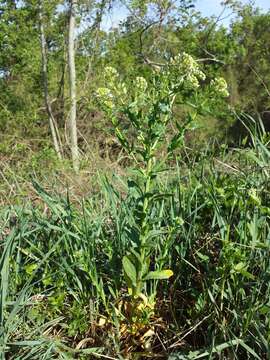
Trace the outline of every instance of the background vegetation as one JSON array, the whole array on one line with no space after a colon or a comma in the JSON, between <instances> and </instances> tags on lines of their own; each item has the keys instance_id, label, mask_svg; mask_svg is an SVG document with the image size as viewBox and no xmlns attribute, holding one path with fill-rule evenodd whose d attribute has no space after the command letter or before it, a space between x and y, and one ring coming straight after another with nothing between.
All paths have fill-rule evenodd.
<instances>
[{"instance_id":1,"label":"background vegetation","mask_svg":"<svg viewBox=\"0 0 270 360\"><path fill-rule=\"evenodd\" d=\"M270 239L269 127L270 92L270 14L236 1L224 1L224 7L234 15L229 28L223 25L224 12L219 17L205 18L196 10L196 1L125 1L129 16L115 28L104 30L103 18L119 4L110 1L0 0L0 274L0 359L148 359L268 359L270 355L270 267L269 261ZM207 90L201 98L198 91L182 89L171 102L169 95L171 77L161 77L171 58L184 53L192 55L207 76L202 85L206 90L210 79L224 77L228 85L229 97L223 98ZM125 83L127 96L116 96L117 101L126 100L117 110L117 122L97 97L97 89L109 84L104 75L106 65L115 68ZM137 105L133 79L142 76L153 89L153 93L142 90L145 103ZM160 143L155 153L151 152L157 138ZM179 73L172 73L174 85ZM141 105L142 112L133 109Z\"/></svg>"}]
</instances>

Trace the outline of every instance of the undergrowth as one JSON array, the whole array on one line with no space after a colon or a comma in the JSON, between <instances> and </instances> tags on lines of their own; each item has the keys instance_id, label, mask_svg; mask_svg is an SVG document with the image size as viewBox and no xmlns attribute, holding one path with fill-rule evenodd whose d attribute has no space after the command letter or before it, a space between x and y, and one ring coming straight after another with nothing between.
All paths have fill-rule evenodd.
<instances>
[{"instance_id":1,"label":"undergrowth","mask_svg":"<svg viewBox=\"0 0 270 360\"><path fill-rule=\"evenodd\" d=\"M153 244L150 266L152 270L165 266L173 270L174 274L168 281L150 285L156 287L156 300L153 308L147 304L136 328L127 315L131 311L122 269L122 259L133 244L130 226L133 216L134 189L121 177L115 177L114 182L120 186L113 186L107 178L100 176L101 191L83 200L79 207L72 204L68 197L54 197L35 183L33 185L40 200L36 206L29 204L1 209L1 255L0 342L2 359L52 359L83 358L141 359L146 358L193 359L205 358L220 359L267 359L270 354L269 251L270 241L269 222L270 210L269 165L270 155L267 146L267 138L265 133L263 137L253 136L253 145L242 149L224 149L219 157L213 156L210 148L195 159L190 156L178 161L176 168L158 179L158 188L173 195L156 203L150 216L159 219L159 233Z\"/></svg>"},{"instance_id":2,"label":"undergrowth","mask_svg":"<svg viewBox=\"0 0 270 360\"><path fill-rule=\"evenodd\" d=\"M269 136L260 122L251 122L252 126L247 128L249 135L241 148L206 146L203 152L194 152L184 146L185 133L196 128L196 117L224 103L218 101L218 91L223 97L228 95L225 81L221 78L207 82L196 61L186 53L172 60L148 82L140 77L135 79L130 90L113 68L107 68L107 87L98 89L98 98L112 125L114 134L129 160L123 175L105 176L101 171L96 182L96 190L85 196L77 196L75 201L72 193L56 195L51 186L46 189L32 176L32 188L35 193L35 201L1 207L0 216L0 266L1 276L0 299L0 359L144 359L148 358L177 359L268 359L270 354L270 257L270 229ZM179 123L173 113L175 100L187 107L185 123ZM169 126L174 126L174 134L170 133Z\"/></svg>"}]
</instances>

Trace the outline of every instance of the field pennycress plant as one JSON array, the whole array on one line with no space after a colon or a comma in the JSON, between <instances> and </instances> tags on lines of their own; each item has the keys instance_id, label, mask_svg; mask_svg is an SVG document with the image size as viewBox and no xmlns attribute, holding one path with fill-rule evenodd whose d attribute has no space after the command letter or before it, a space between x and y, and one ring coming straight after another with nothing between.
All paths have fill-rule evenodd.
<instances>
[{"instance_id":1,"label":"field pennycress plant","mask_svg":"<svg viewBox=\"0 0 270 360\"><path fill-rule=\"evenodd\" d=\"M153 70L148 80L142 77L136 77L125 82L114 68L106 67L104 78L106 86L98 89L96 95L98 101L102 109L111 121L114 133L119 142L126 152L134 161L136 165L137 178L129 182L129 186L136 190L136 209L134 209L133 236L129 252L124 256L122 261L124 274L129 292L134 302L140 298L146 303L147 283L154 280L169 279L174 273L169 269L160 269L157 264L151 264L151 256L155 247L155 240L159 236L158 221L151 220L151 214L156 202L159 202L172 195L158 191L156 184L156 179L159 173L165 170L167 160L175 150L182 146L185 132L194 126L197 115L205 109L209 110L213 104L212 98L224 97L228 96L227 84L223 78L207 81L206 76L197 63L190 55L184 53L173 58L165 65L158 70ZM178 121L175 117L173 111L176 102L187 109L184 121ZM173 123L177 129L177 133L173 137L169 138L169 123ZM162 159L158 156L165 143L167 150Z\"/></svg>"}]
</instances>

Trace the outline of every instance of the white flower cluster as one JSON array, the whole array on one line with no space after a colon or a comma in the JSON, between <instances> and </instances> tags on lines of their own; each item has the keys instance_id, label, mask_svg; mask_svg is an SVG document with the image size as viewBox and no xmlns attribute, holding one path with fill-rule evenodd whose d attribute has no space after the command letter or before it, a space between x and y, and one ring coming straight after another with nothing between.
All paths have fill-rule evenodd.
<instances>
[{"instance_id":1,"label":"white flower cluster","mask_svg":"<svg viewBox=\"0 0 270 360\"><path fill-rule=\"evenodd\" d=\"M215 91L220 94L220 95L224 97L228 97L229 95L227 83L225 79L221 77L218 78L214 79L213 79L210 84L214 91Z\"/></svg>"},{"instance_id":2,"label":"white flower cluster","mask_svg":"<svg viewBox=\"0 0 270 360\"><path fill-rule=\"evenodd\" d=\"M121 99L121 97L127 93L127 90L125 84L118 79L119 75L117 71L114 67L108 66L104 68L104 76L106 83L107 87L102 87L98 89L97 88L96 95L97 99L103 107L107 108L107 110L111 110L115 107L115 103L117 99L117 97Z\"/></svg>"},{"instance_id":3,"label":"white flower cluster","mask_svg":"<svg viewBox=\"0 0 270 360\"><path fill-rule=\"evenodd\" d=\"M105 106L110 109L114 108L113 107L113 95L110 89L103 87L101 87L97 89L96 94L97 98L101 104Z\"/></svg>"},{"instance_id":4,"label":"white flower cluster","mask_svg":"<svg viewBox=\"0 0 270 360\"><path fill-rule=\"evenodd\" d=\"M146 91L148 84L145 78L143 77L136 77L135 84L136 89L141 92L142 92Z\"/></svg>"},{"instance_id":5,"label":"white flower cluster","mask_svg":"<svg viewBox=\"0 0 270 360\"><path fill-rule=\"evenodd\" d=\"M127 93L127 89L126 84L118 79L118 72L114 68L110 67L106 67L104 75L105 77L107 87L101 87L97 89L96 93L96 97L100 104L108 110L112 110L116 107L116 103L120 104L125 102L125 100Z\"/></svg>"},{"instance_id":6,"label":"white flower cluster","mask_svg":"<svg viewBox=\"0 0 270 360\"><path fill-rule=\"evenodd\" d=\"M106 79L110 80L110 81L115 79L118 75L118 73L116 69L110 66L106 66L108 67L105 67L104 71L104 75Z\"/></svg>"},{"instance_id":7,"label":"white flower cluster","mask_svg":"<svg viewBox=\"0 0 270 360\"><path fill-rule=\"evenodd\" d=\"M175 58L172 59L171 63L178 66L178 70L183 77L184 84L186 88L192 89L196 89L200 86L199 81L201 80L205 80L206 76L205 75L200 69L198 64L194 58L188 54L186 53L185 53L177 55Z\"/></svg>"}]
</instances>

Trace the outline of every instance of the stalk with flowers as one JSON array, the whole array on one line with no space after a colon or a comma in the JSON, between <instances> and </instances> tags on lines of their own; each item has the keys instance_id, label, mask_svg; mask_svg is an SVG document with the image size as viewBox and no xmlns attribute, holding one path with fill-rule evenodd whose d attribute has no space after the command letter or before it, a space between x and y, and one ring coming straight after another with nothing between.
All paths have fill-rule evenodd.
<instances>
[{"instance_id":1,"label":"stalk with flowers","mask_svg":"<svg viewBox=\"0 0 270 360\"><path fill-rule=\"evenodd\" d=\"M140 299L146 302L147 283L152 280L169 279L174 273L169 269L162 269L150 271L150 263L154 245L153 237L158 236L158 232L150 217L155 202L165 198L169 194L163 194L158 192L155 179L163 169L167 158L178 148L182 146L185 132L193 126L197 115L205 105L209 106L212 98L228 96L227 85L224 79L220 78L207 81L206 76L201 70L198 64L190 55L183 53L173 58L166 64L158 70L153 70L149 80L139 77L129 80L129 85L123 81L117 71L111 67L105 68L105 75L106 87L99 88L96 93L98 101L105 114L111 121L115 135L121 145L130 156L135 160L137 172L140 177L140 182L132 181L132 186L136 187L137 195L136 207L134 214L136 241L132 243L131 249L124 257L122 262L124 275L127 283L129 293L133 300ZM157 154L167 141L168 127L169 122L175 123L177 130L177 134L169 140L165 157L162 161L158 158ZM188 113L184 122L179 124L173 113L174 105L176 101L189 109ZM122 122L126 120L135 135L131 140Z\"/></svg>"}]
</instances>

